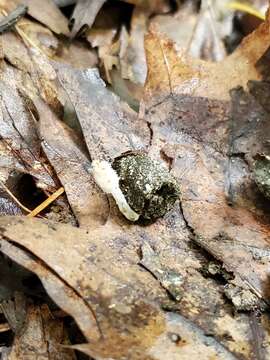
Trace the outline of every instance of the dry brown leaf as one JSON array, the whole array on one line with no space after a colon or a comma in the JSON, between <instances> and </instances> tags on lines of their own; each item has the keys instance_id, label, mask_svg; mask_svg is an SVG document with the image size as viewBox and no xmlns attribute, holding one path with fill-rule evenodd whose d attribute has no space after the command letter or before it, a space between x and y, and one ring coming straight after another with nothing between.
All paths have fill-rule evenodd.
<instances>
[{"instance_id":1,"label":"dry brown leaf","mask_svg":"<svg viewBox=\"0 0 270 360\"><path fill-rule=\"evenodd\" d=\"M127 351L132 351L128 348L142 340L141 348L149 347L159 333L163 332L164 326L163 317L156 308L144 301L145 297L141 295L153 281L151 277L134 264L128 270L125 265L128 259L124 259L123 254L119 254L117 249L113 249L112 235L114 238L121 231L118 227L114 235L111 231L107 233L106 239L99 239L99 232L91 232L91 241L88 232L68 226L63 228L52 224L53 228L32 219L32 229L24 226L25 219L9 219L8 221L14 231L19 223L26 230L25 239L29 239L21 246L44 260L49 268L57 272L58 276L62 279L87 301L94 308L101 331L107 340L114 348L106 346L106 342L101 342L100 347L95 343L94 349L105 352L108 357L110 352L117 354L123 354ZM40 235L40 244L36 243L35 249L31 246L33 234L38 231ZM137 340L127 335L124 330L128 323L128 317L131 321L127 328L133 333L137 332ZM44 246L41 254L37 248L46 240L46 256L44 252ZM138 315L147 322L140 322L136 325ZM11 239L7 233L3 236L6 240ZM144 337L147 331L151 334L148 339ZM14 232L11 236L14 240L16 236ZM119 346L126 339L124 346ZM110 242L110 250L106 251ZM65 248L69 248L68 255ZM109 263L113 265L107 269ZM19 236L19 227L16 232ZM137 281L133 282L134 275ZM159 293L159 287L155 290ZM72 315L74 310L70 310Z\"/></svg>"},{"instance_id":2,"label":"dry brown leaf","mask_svg":"<svg viewBox=\"0 0 270 360\"><path fill-rule=\"evenodd\" d=\"M31 254L20 249L4 240L1 243L2 252L6 254L10 258L31 271L37 274L41 280L47 292L60 308L74 317L85 336L93 341L97 341L100 337L100 332L91 308L80 295L73 290L57 273L54 273L47 268L47 266L40 261L36 261Z\"/></svg>"},{"instance_id":3,"label":"dry brown leaf","mask_svg":"<svg viewBox=\"0 0 270 360\"><path fill-rule=\"evenodd\" d=\"M160 287L158 282L147 272L137 265L139 258L136 254L136 247L145 242L149 242L158 249L161 262L166 261L168 266L181 268L187 260L191 268L197 261L188 247L188 243L183 242L182 247L167 248L180 229L178 224L171 234L166 233L166 222L171 223L172 217L156 225L151 231L127 225L123 227L109 223L101 228L89 231L38 220L14 217L0 219L2 241L1 248L3 252L38 275L53 299L77 320L87 339L92 340L92 335L84 329L90 321L76 313L78 306L70 307L63 301L66 297L58 282L70 287L94 309L103 338L98 342L76 347L93 356L107 358L126 356L132 359L163 359L166 352L168 360L180 357L187 360L197 350L203 359L213 356L223 359L236 359L233 355L214 339L207 339L200 329L183 317L175 314L166 315L154 305L157 300L169 304L166 294ZM200 273L191 271L186 278L186 285L197 291L197 306L208 304L209 298L210 282L201 277L207 295L207 302L200 300L198 278L193 286L192 282ZM238 322L231 318L232 327L236 332L233 336L241 333L234 327ZM34 262L35 257L42 260L42 264ZM191 297L192 303L196 307L196 297ZM162 235L156 240L157 228ZM250 352L248 342L244 351ZM213 294L215 298L219 297L218 292ZM178 222L176 213L173 218ZM216 300L214 305L217 309L218 304ZM219 323L220 332L223 326ZM53 278L57 279L54 286ZM40 270L46 265L47 269ZM197 311L194 316L199 317ZM239 351L236 347L232 351ZM220 312L221 317L226 316ZM234 340L230 339L232 345ZM227 318L231 316L227 313Z\"/></svg>"},{"instance_id":4,"label":"dry brown leaf","mask_svg":"<svg viewBox=\"0 0 270 360\"><path fill-rule=\"evenodd\" d=\"M115 95L106 88L105 84L99 76L97 69L91 69L84 71L75 70L70 67L54 64L60 81L67 93L74 107L83 132L84 138L92 159L97 158L101 158L112 159L131 149L140 149L146 147L150 138L149 130L146 123L137 119L137 114L133 111Z\"/></svg>"},{"instance_id":5,"label":"dry brown leaf","mask_svg":"<svg viewBox=\"0 0 270 360\"><path fill-rule=\"evenodd\" d=\"M88 32L87 39L93 47L97 47L98 53L98 57L101 61L102 66L103 66L105 71L106 79L111 84L111 79L110 72L114 66L119 67L119 60L117 56L119 49L119 41L113 42L113 40L117 32L116 28L108 29L92 29Z\"/></svg>"},{"instance_id":6,"label":"dry brown leaf","mask_svg":"<svg viewBox=\"0 0 270 360\"><path fill-rule=\"evenodd\" d=\"M225 24L229 22L230 28L229 35L232 31L231 29L233 25L233 12L227 16L222 13L221 17L221 21L222 25L218 24L217 17L208 1L202 1L201 4L200 14L198 17L196 25L193 30L191 38L187 49L189 54L194 57L210 61L222 61L227 55L224 43L222 37L226 37L222 33L220 28Z\"/></svg>"},{"instance_id":7,"label":"dry brown leaf","mask_svg":"<svg viewBox=\"0 0 270 360\"><path fill-rule=\"evenodd\" d=\"M48 359L75 360L75 355L72 349L70 349L60 346L69 343L66 331L63 326L63 321L59 319L54 319L48 308L45 306L36 306L32 305L27 307L26 312L26 317L24 327L20 332L15 335L15 339L8 357L9 360L26 359L38 358L43 360Z\"/></svg>"},{"instance_id":8,"label":"dry brown leaf","mask_svg":"<svg viewBox=\"0 0 270 360\"><path fill-rule=\"evenodd\" d=\"M46 102L52 106L58 114L61 109L61 95L58 94L57 81L57 77L48 57L54 55L58 46L58 41L50 31L42 26L32 21L27 20L23 20L20 25L20 34L9 32L1 35L3 52L3 57L16 68L11 70L16 78L16 86L22 94L30 98L37 95L41 96ZM7 72L6 68L10 66L3 66L3 72ZM16 71L18 69L21 71Z\"/></svg>"},{"instance_id":9,"label":"dry brown leaf","mask_svg":"<svg viewBox=\"0 0 270 360\"><path fill-rule=\"evenodd\" d=\"M4 57L14 66L12 67L4 62L1 76L7 78L12 76L13 85L21 95L27 102L34 97L39 96L49 104L57 114L62 112L62 101L64 104L64 100L58 86L56 74L46 55L41 52L38 48L29 48L13 34L4 34ZM9 38L13 45L9 46L8 42Z\"/></svg>"},{"instance_id":10,"label":"dry brown leaf","mask_svg":"<svg viewBox=\"0 0 270 360\"><path fill-rule=\"evenodd\" d=\"M36 124L31 116L25 108L24 103L17 89L17 84L14 72L11 67L5 67L1 75L0 91L1 95L1 153L1 179L4 183L10 176L15 171L22 174L29 173L35 177L39 182L40 187L49 190L54 188L55 184L51 174L50 170L46 165L40 153L40 143L36 128Z\"/></svg>"},{"instance_id":11,"label":"dry brown leaf","mask_svg":"<svg viewBox=\"0 0 270 360\"><path fill-rule=\"evenodd\" d=\"M104 238L104 231L111 231L116 227L120 232L120 224L125 234L125 239L128 235L128 243L132 244L140 233L139 237L145 239L151 239L159 251L159 256L164 262L168 268L173 268L176 274L184 277L184 288L189 290L184 296L179 308L189 318L196 322L207 331L226 333L222 326L222 321L217 323L214 315L206 318L203 310L206 306L209 312L209 285L204 284L201 278L189 278L191 270L189 268L189 277L186 274L187 269L182 257L186 257L186 251L183 247L183 254L179 254L179 258L175 258L175 248L172 244L175 239L184 246L185 240L185 231L188 232L179 209L172 213L164 220L152 225L144 230L137 226L129 227L125 230L125 223L122 219L118 218L117 211L113 205L107 225L98 229L99 239L108 243ZM114 139L112 145L108 140L107 130L111 123L107 125L104 119L111 118L106 109L107 102L98 103L99 96L103 95L102 99L109 95L94 73L95 77L87 76L81 72L69 70L64 72L62 67L58 72L59 78L67 91L78 115L91 156L96 157L114 158L128 148L132 148L132 143L125 143L118 140L123 138L123 132L120 126L115 126L114 130L111 134L111 139ZM174 151L178 150L178 134L175 134L175 126L171 121L166 129L162 130L164 137L168 134L168 138L163 139L155 129L154 123L152 126L153 134L150 150L152 154L158 157L163 154L167 159L174 158ZM235 342L231 343L222 337L222 342L228 346L232 352L241 352L247 359L252 349L249 343L249 340L245 339L245 345L242 350L237 347ZM134 131L134 126L140 127L141 142L146 148L149 144L149 139L146 135L145 129L142 133L142 122L135 123L130 121L124 126L129 126L127 132L131 135ZM183 167L180 162L172 168L180 181L186 178ZM110 112L115 108L119 109L120 103L110 100L111 107ZM234 321L229 315L231 328L237 328L237 321L232 325ZM202 298L206 288L208 291L206 296L207 300L207 306ZM203 286L193 294L193 286L198 287L199 282ZM196 181L201 180L203 188L204 183L204 179L200 173ZM211 131L212 122L216 120L213 114L213 120L211 117L208 125ZM212 133L208 134L205 139L214 141ZM97 126L97 119L103 119L103 126ZM180 154L180 160L186 161L183 151ZM228 315L226 312L221 314L221 318L226 319ZM195 157L194 166L197 171L198 166ZM193 137L188 144L185 146L192 146ZM115 117L116 124L119 124L119 117ZM215 290L213 290L213 298L217 297ZM93 94L93 90L95 94L99 93L96 100ZM193 264L192 255L188 260ZM165 114L171 114L166 109ZM95 205L91 211L95 212ZM219 108L215 106L217 113ZM209 151L212 157L211 147ZM216 299L212 302L216 305ZM127 275L128 279L133 278ZM128 114L126 119L130 119ZM115 149L115 144L119 145ZM212 309L212 314L216 312ZM189 108L190 104L185 105ZM193 213L200 214L198 211ZM95 131L95 137L92 136ZM210 161L209 166L213 164ZM88 103L88 107L84 104ZM98 144L96 139L99 139ZM132 256L134 259L134 252ZM235 331L238 333L239 329Z\"/></svg>"},{"instance_id":12,"label":"dry brown leaf","mask_svg":"<svg viewBox=\"0 0 270 360\"><path fill-rule=\"evenodd\" d=\"M236 276L236 283L251 290L258 296L268 302L269 289L269 261L262 261L254 255L256 251L263 252L269 245L269 212L258 194L252 175L252 158L258 152L268 151L267 142L270 133L268 113L248 88L248 80L261 79L261 75L255 65L270 45L269 20L266 20L257 30L245 39L240 47L222 63L214 64L193 60L182 54L177 54L172 43L155 33L150 33L145 41L149 74L145 93L146 119L151 125L153 133L151 153L157 157L162 150L172 162L172 170L180 181L182 192L181 204L184 216L188 226L195 232L197 243L222 262L228 271L233 271Z\"/></svg>"},{"instance_id":13,"label":"dry brown leaf","mask_svg":"<svg viewBox=\"0 0 270 360\"><path fill-rule=\"evenodd\" d=\"M181 359L186 360L193 359L198 357L203 360L208 360L214 358L225 360L229 359L233 360L237 359L229 353L213 339L206 338L203 332L198 328L192 325L187 319L176 313L166 313L166 331L163 332L147 353L142 355L135 350L129 356L130 359L155 360L161 359L172 360ZM87 344L73 345L72 348L80 350L93 357L98 356L99 352L95 348L90 346ZM106 359L111 359L111 357L106 357Z\"/></svg>"},{"instance_id":14,"label":"dry brown leaf","mask_svg":"<svg viewBox=\"0 0 270 360\"><path fill-rule=\"evenodd\" d=\"M101 63L99 68L103 69L104 68L106 79L109 83L111 82L110 73L113 66L119 67L119 60L118 56L119 50L119 42L116 37L118 31L119 25L122 21L122 17L124 12L123 3L120 2L116 3L106 2L97 15L94 23L92 27L86 31L86 37L92 47L97 47L98 57Z\"/></svg>"},{"instance_id":15,"label":"dry brown leaf","mask_svg":"<svg viewBox=\"0 0 270 360\"><path fill-rule=\"evenodd\" d=\"M57 76L49 60L46 56L39 52L33 50L31 53L31 59L34 65L34 71L31 75L31 80L34 81L34 85L37 90L39 96L49 104L56 113L61 113L62 109L62 102L61 93L59 92L59 88L57 80ZM33 95L28 93L27 89L24 89L25 93L32 99ZM24 83L20 85L24 88Z\"/></svg>"},{"instance_id":16,"label":"dry brown leaf","mask_svg":"<svg viewBox=\"0 0 270 360\"><path fill-rule=\"evenodd\" d=\"M120 214L114 203L110 200L110 212L107 207L107 202L87 173L88 155L73 132L61 123L46 104L32 97L40 117L40 129L43 139L43 148L65 188L71 205L78 220L86 230L21 218L1 218L1 250L10 257L37 274L56 303L75 318L88 341L96 340L98 326L104 338L97 342L76 346L95 358L164 359L164 352L167 359L194 359L194 350L203 360L212 357L228 359L268 356L270 348L267 344L269 321L265 317L263 327L253 314L232 314L232 307L224 298L223 284L201 275L200 269L209 262L206 256L190 239L195 236L195 241L224 264L236 277L226 279L230 286L237 286L236 294L252 292L256 307L261 305L254 293L267 300L268 252L269 227L265 204L257 201L259 197L250 174L253 153L264 151L268 128L267 96L255 96L256 84L248 92L246 84L249 78L258 79L260 75L253 62L245 63L255 53L257 61L268 46L259 39L263 33L265 43L268 38L268 24L264 24L257 32L247 39L244 45L221 66L188 59L182 55L178 58L172 43L152 32L146 42L149 70L145 99L146 119L141 120L106 89L97 72L92 70L80 71L56 63L57 74L76 111L91 158L103 158L111 160L127 150L142 149L149 150L150 155L168 164L178 179L182 189L182 200L163 218L148 226L130 225ZM36 56L35 62L42 61L53 81L57 76L44 57ZM238 89L228 93L235 85L243 85L245 90ZM234 305L237 299L235 295L227 290ZM175 299L168 299L166 288ZM92 308L98 323L93 322ZM175 313L168 315L162 308ZM108 219L102 227L101 220Z\"/></svg>"},{"instance_id":17,"label":"dry brown leaf","mask_svg":"<svg viewBox=\"0 0 270 360\"><path fill-rule=\"evenodd\" d=\"M200 10L198 16L196 16L196 23L189 39L189 43L187 49L188 52L191 56L211 61L220 61L224 59L227 54L227 50L225 44L232 43L231 37L235 30L234 26L234 17L238 15L229 8L230 1L227 0L223 1L212 1L202 0L200 4ZM193 20L194 18L194 7L193 5ZM185 23L186 19L184 19Z\"/></svg>"},{"instance_id":18,"label":"dry brown leaf","mask_svg":"<svg viewBox=\"0 0 270 360\"><path fill-rule=\"evenodd\" d=\"M98 47L108 45L110 45L119 28L119 23L121 23L123 14L121 9L125 9L124 4L120 2L116 3L106 2L104 6L98 12L92 27L86 31L86 36L87 40L91 43L92 47Z\"/></svg>"},{"instance_id":19,"label":"dry brown leaf","mask_svg":"<svg viewBox=\"0 0 270 360\"><path fill-rule=\"evenodd\" d=\"M148 106L152 103L156 103L156 99L157 93L160 93L160 100L172 92L174 93L206 97L210 99L230 100L229 90L238 86L243 86L246 90L247 80L260 80L261 76L256 68L256 64L269 47L270 33L268 19L263 24L258 27L254 32L245 38L237 50L223 61L218 63L211 63L200 60L196 60L189 57L181 50L177 53L172 42L157 33L153 29L146 37L146 41L145 45L147 57L148 70L145 99L147 99Z\"/></svg>"},{"instance_id":20,"label":"dry brown leaf","mask_svg":"<svg viewBox=\"0 0 270 360\"><path fill-rule=\"evenodd\" d=\"M102 224L105 222L109 212L108 203L105 196L100 191L87 171L87 165L89 168L89 159L86 154L86 150L79 145L83 141L75 133L62 122L61 122L47 105L38 99L35 99L34 103L40 115L39 124L39 129L42 139L42 147L50 162L58 175L59 179L63 185L70 204L80 226L88 226L96 224Z\"/></svg>"}]
</instances>

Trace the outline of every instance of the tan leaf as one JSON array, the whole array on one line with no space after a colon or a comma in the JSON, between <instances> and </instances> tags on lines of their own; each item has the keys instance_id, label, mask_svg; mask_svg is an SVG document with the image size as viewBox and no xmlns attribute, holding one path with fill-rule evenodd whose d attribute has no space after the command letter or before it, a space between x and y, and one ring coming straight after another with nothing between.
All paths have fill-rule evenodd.
<instances>
[{"instance_id":1,"label":"tan leaf","mask_svg":"<svg viewBox=\"0 0 270 360\"><path fill-rule=\"evenodd\" d=\"M16 4L22 3L28 6L29 9L28 12L31 16L40 22L45 25L50 29L57 34L62 34L67 35L69 34L68 23L67 19L59 9L56 5L53 0L11 0ZM0 0L5 1L7 0Z\"/></svg>"},{"instance_id":2,"label":"tan leaf","mask_svg":"<svg viewBox=\"0 0 270 360\"><path fill-rule=\"evenodd\" d=\"M234 53L221 62L217 63L212 63L193 59L187 56L184 52L176 51L173 43L157 33L153 28L146 37L145 46L148 68L148 72L146 86L146 96L148 104L156 101L156 96L159 92L160 99L171 93L184 94L194 96L204 96L211 99L229 100L229 91L233 88L240 86L246 87L248 80L261 80L261 76L255 65L268 48L270 39L269 22L269 15L266 21L261 25L251 34L244 39L242 43Z\"/></svg>"}]
</instances>

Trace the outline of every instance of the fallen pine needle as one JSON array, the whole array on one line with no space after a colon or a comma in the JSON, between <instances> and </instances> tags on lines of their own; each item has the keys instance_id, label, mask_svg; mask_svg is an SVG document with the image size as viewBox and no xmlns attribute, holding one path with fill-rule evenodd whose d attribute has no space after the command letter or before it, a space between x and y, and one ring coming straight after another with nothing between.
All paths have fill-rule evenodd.
<instances>
[{"instance_id":1,"label":"fallen pine needle","mask_svg":"<svg viewBox=\"0 0 270 360\"><path fill-rule=\"evenodd\" d=\"M227 6L231 9L241 11L254 16L262 20L265 20L265 16L259 11L250 5L242 3L235 1L231 1L233 2L229 2Z\"/></svg>"},{"instance_id":2,"label":"fallen pine needle","mask_svg":"<svg viewBox=\"0 0 270 360\"><path fill-rule=\"evenodd\" d=\"M24 206L8 188L1 180L0 183L0 187L1 185L8 194L14 201L17 205L25 211L29 213L31 213L31 210Z\"/></svg>"},{"instance_id":3,"label":"fallen pine needle","mask_svg":"<svg viewBox=\"0 0 270 360\"><path fill-rule=\"evenodd\" d=\"M37 215L48 206L61 195L65 192L64 187L61 187L55 192L51 195L43 202L28 214L27 217L34 217Z\"/></svg>"}]
</instances>

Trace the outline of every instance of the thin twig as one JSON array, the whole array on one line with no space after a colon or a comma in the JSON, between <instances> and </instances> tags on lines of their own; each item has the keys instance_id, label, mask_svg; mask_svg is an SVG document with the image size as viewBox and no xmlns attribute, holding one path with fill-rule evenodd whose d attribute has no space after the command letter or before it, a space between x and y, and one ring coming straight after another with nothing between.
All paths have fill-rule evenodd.
<instances>
[{"instance_id":1,"label":"thin twig","mask_svg":"<svg viewBox=\"0 0 270 360\"><path fill-rule=\"evenodd\" d=\"M1 323L0 326L0 333L5 332L11 330L11 328L9 324L7 323Z\"/></svg>"},{"instance_id":2,"label":"thin twig","mask_svg":"<svg viewBox=\"0 0 270 360\"><path fill-rule=\"evenodd\" d=\"M28 42L28 44L29 44L40 52L44 55L47 56L43 50L26 34L17 24L15 27L15 28L17 32L20 36L24 42L24 43Z\"/></svg>"},{"instance_id":3,"label":"thin twig","mask_svg":"<svg viewBox=\"0 0 270 360\"><path fill-rule=\"evenodd\" d=\"M231 1L233 2L229 2L226 6L231 9L237 11L237 10L254 16L262 20L265 20L265 15L261 12L255 8L251 5L242 3L237 1Z\"/></svg>"},{"instance_id":4,"label":"thin twig","mask_svg":"<svg viewBox=\"0 0 270 360\"><path fill-rule=\"evenodd\" d=\"M15 203L25 211L28 213L31 213L31 210L30 210L22 204L8 188L0 179L0 184L12 199L13 199Z\"/></svg>"},{"instance_id":5,"label":"thin twig","mask_svg":"<svg viewBox=\"0 0 270 360\"><path fill-rule=\"evenodd\" d=\"M40 213L43 210L47 207L61 195L65 192L64 188L62 187L55 192L51 195L43 202L27 215L27 217L34 217Z\"/></svg>"}]
</instances>

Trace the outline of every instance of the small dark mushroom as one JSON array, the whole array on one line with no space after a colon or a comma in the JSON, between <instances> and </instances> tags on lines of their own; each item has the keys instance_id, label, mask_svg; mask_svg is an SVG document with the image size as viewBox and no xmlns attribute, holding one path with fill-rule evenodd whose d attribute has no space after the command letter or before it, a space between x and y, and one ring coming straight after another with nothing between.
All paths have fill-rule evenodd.
<instances>
[{"instance_id":1,"label":"small dark mushroom","mask_svg":"<svg viewBox=\"0 0 270 360\"><path fill-rule=\"evenodd\" d=\"M161 163L150 158L147 154L141 153L127 153L118 158L115 159L112 166L119 176L119 186L127 201L130 207L144 219L149 220L153 220L166 214L173 206L175 202L180 196L180 191L179 186L176 180Z\"/></svg>"}]
</instances>

